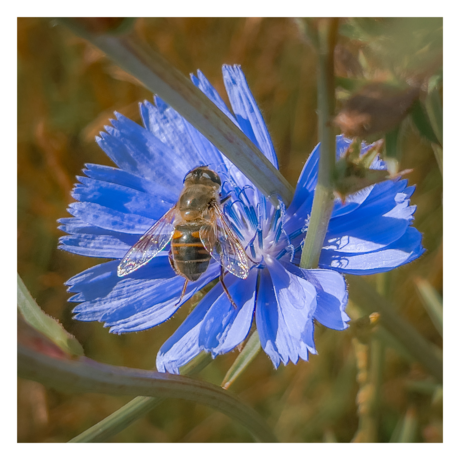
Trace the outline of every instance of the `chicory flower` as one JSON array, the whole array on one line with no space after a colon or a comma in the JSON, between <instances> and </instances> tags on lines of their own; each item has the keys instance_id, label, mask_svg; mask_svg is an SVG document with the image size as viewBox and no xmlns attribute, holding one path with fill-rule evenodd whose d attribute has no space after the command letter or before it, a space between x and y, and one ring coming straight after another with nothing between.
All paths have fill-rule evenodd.
<instances>
[{"instance_id":1,"label":"chicory flower","mask_svg":"<svg viewBox=\"0 0 460 460\"><path fill-rule=\"evenodd\" d=\"M349 319L345 311L348 296L343 274L371 274L390 270L413 260L422 254L421 235L411 224L415 208L409 201L415 187L408 187L406 180L386 181L366 188L335 204L317 270L299 268L301 249L308 225L317 178L319 146L311 154L300 176L293 200L287 209L282 204L276 209L243 174L203 136L174 110L156 96L154 105L148 102L140 105L144 128L119 114L96 141L118 167L88 164L71 195L77 200L68 207L72 218L60 219L61 229L70 234L61 238L60 248L76 254L115 259L86 270L68 281L69 291L76 294L69 300L80 304L73 310L77 320L103 322L114 333L139 331L153 327L172 317L179 307L220 274L220 265L213 261L200 279L189 284L182 299L178 304L184 280L173 271L168 260L169 245L147 264L125 277L117 277L117 267L127 252L150 227L177 202L186 173L199 165L207 165L222 177L222 196L230 196L223 206L228 220L253 263L247 279L241 279L227 273L225 283L238 308L233 307L219 282L208 292L174 334L161 348L157 356L157 370L175 373L202 350L210 351L214 357L232 350L244 341L255 321L262 347L276 366L308 359L310 353L316 353L314 338L314 320L332 329L344 330ZM278 161L267 129L240 67L223 66L224 80L233 114L201 72L191 79L249 138L278 169ZM341 136L337 137L337 156L343 155L351 141ZM385 168L384 162L376 159L373 168Z\"/></svg>"}]
</instances>

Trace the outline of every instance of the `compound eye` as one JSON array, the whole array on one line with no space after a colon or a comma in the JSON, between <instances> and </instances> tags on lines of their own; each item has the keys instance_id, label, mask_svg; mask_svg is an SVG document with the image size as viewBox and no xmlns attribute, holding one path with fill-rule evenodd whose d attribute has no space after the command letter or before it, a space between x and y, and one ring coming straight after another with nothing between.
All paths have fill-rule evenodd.
<instances>
[{"instance_id":1,"label":"compound eye","mask_svg":"<svg viewBox=\"0 0 460 460\"><path fill-rule=\"evenodd\" d=\"M220 178L217 174L212 171L208 170L209 171L203 172L202 177L203 177L212 181L220 186L221 186L221 182Z\"/></svg>"},{"instance_id":2,"label":"compound eye","mask_svg":"<svg viewBox=\"0 0 460 460\"><path fill-rule=\"evenodd\" d=\"M192 171L190 172L185 176L184 181L185 183L185 181L190 179L196 174L194 173L196 172Z\"/></svg>"}]
</instances>

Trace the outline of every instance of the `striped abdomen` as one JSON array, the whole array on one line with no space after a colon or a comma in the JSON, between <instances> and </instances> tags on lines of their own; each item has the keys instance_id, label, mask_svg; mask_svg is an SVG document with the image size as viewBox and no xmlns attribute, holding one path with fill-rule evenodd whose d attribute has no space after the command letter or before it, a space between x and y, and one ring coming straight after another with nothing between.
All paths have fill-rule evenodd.
<instances>
[{"instance_id":1,"label":"striped abdomen","mask_svg":"<svg viewBox=\"0 0 460 460\"><path fill-rule=\"evenodd\" d=\"M171 242L170 262L176 272L186 278L190 281L194 281L198 280L208 267L211 257L202 244L199 236L199 232L201 225L192 224L176 226Z\"/></svg>"}]
</instances>

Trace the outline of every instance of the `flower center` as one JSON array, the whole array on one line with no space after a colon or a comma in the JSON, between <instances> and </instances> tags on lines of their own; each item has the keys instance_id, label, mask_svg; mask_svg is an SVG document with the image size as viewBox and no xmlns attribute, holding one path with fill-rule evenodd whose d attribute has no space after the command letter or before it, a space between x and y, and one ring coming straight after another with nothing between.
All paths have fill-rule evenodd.
<instances>
[{"instance_id":1,"label":"flower center","mask_svg":"<svg viewBox=\"0 0 460 460\"><path fill-rule=\"evenodd\" d=\"M268 256L277 259L287 257L292 260L295 250L294 246L290 243L291 239L284 230L283 225L285 214L285 208L283 204L276 208L260 193L251 186L246 186L242 188L234 187L230 192L235 199L225 204L224 208L232 229L243 245L249 258L256 264L256 268L264 268L264 259ZM305 229L301 230L294 237L301 235Z\"/></svg>"}]
</instances>

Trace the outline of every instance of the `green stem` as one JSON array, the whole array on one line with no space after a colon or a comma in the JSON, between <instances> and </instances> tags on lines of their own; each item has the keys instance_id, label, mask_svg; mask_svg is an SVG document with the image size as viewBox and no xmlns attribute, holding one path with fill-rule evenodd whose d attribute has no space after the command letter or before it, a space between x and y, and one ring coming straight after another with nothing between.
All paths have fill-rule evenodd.
<instances>
[{"instance_id":1,"label":"green stem","mask_svg":"<svg viewBox=\"0 0 460 460\"><path fill-rule=\"evenodd\" d=\"M94 35L85 30L71 18L59 18L59 22L90 42L101 50L122 68L139 80L144 86L159 96L179 113L192 125L199 131L240 169L255 184L257 188L269 198L274 205L278 205L279 196L287 207L293 198L293 190L289 183L271 163L246 136L210 99L179 71L172 66L161 56L151 49L132 37L120 37L109 35Z\"/></svg>"},{"instance_id":2,"label":"green stem","mask_svg":"<svg viewBox=\"0 0 460 460\"><path fill-rule=\"evenodd\" d=\"M223 380L221 385L226 391L243 372L250 364L255 358L261 349L261 345L258 332L256 329L247 342L245 346L236 359L228 371Z\"/></svg>"},{"instance_id":3,"label":"green stem","mask_svg":"<svg viewBox=\"0 0 460 460\"><path fill-rule=\"evenodd\" d=\"M138 396L122 407L68 442L75 443L103 442L111 438L144 416L165 400L167 398L155 397ZM191 376L197 374L209 364L212 360L211 354L206 353L202 353L182 368L181 374Z\"/></svg>"},{"instance_id":4,"label":"green stem","mask_svg":"<svg viewBox=\"0 0 460 460\"><path fill-rule=\"evenodd\" d=\"M175 398L187 400L206 405L220 411L242 425L249 430L256 440L263 442L277 442L275 437L266 423L254 410L240 401L234 396L215 385L178 375L174 375L137 369L124 368L98 363L88 359L72 360L58 359L19 345L18 350L18 373L19 377L36 381L59 391L83 393L99 393L115 395L147 396L165 398Z\"/></svg>"},{"instance_id":5,"label":"green stem","mask_svg":"<svg viewBox=\"0 0 460 460\"><path fill-rule=\"evenodd\" d=\"M304 268L312 268L317 267L324 240L327 230L334 203L333 186L334 170L336 158L336 139L331 123L335 107L334 68L334 50L337 34L338 18L319 20L318 29L318 58L319 62L318 87L319 135L321 144L318 177L318 182L316 187L311 216L301 258L300 266Z\"/></svg>"}]
</instances>

